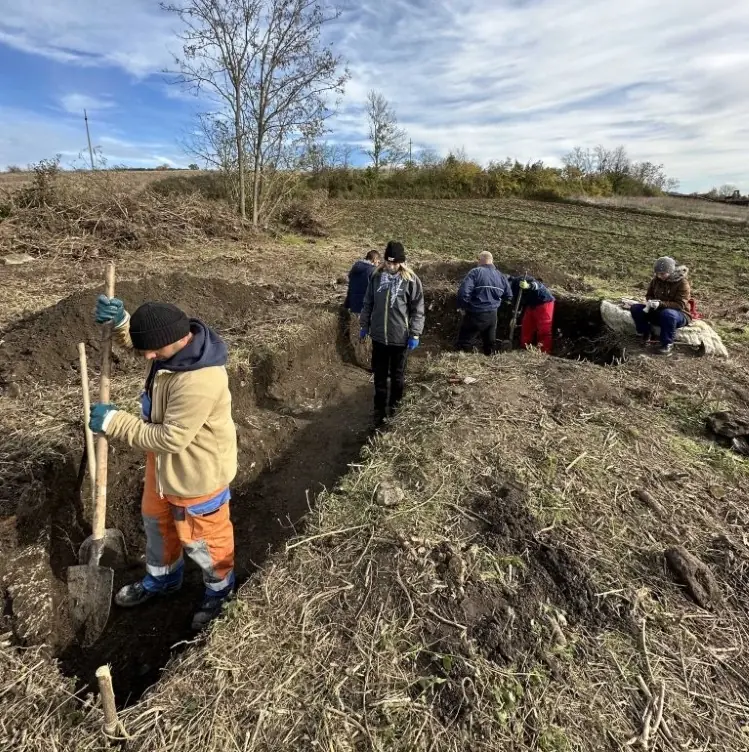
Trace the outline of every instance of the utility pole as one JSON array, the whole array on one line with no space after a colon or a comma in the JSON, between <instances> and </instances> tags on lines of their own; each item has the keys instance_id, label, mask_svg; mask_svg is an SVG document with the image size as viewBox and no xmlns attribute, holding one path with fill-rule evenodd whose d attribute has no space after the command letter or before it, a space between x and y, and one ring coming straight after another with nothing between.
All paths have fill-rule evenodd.
<instances>
[{"instance_id":1,"label":"utility pole","mask_svg":"<svg viewBox=\"0 0 749 752\"><path fill-rule=\"evenodd\" d=\"M412 140L413 139L409 138L409 166L413 166L412 151Z\"/></svg>"},{"instance_id":2,"label":"utility pole","mask_svg":"<svg viewBox=\"0 0 749 752\"><path fill-rule=\"evenodd\" d=\"M84 117L86 128L88 147L90 157L91 171L95 170L94 160L93 153L90 136L88 120L87 113L84 108Z\"/></svg>"}]
</instances>

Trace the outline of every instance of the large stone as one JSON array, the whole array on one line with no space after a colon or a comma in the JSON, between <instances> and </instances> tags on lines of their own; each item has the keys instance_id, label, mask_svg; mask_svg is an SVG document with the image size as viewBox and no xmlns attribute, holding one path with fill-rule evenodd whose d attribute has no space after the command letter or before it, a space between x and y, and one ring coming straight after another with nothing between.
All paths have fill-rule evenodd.
<instances>
[{"instance_id":1,"label":"large stone","mask_svg":"<svg viewBox=\"0 0 749 752\"><path fill-rule=\"evenodd\" d=\"M31 256L27 254L8 254L1 259L5 265L21 265L33 262L35 259Z\"/></svg>"}]
</instances>

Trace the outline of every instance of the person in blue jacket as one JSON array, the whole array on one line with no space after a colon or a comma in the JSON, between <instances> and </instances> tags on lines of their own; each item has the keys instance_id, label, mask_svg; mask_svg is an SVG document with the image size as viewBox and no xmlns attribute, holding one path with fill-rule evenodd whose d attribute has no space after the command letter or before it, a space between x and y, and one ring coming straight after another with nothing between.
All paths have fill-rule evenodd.
<instances>
[{"instance_id":1,"label":"person in blue jacket","mask_svg":"<svg viewBox=\"0 0 749 752\"><path fill-rule=\"evenodd\" d=\"M497 311L504 300L511 301L513 297L510 285L504 274L497 270L493 263L493 255L485 250L478 256L478 266L471 270L462 281L458 293L458 309L464 313L456 347L461 351L472 352L476 338L481 337L484 354L488 356L494 354L497 328Z\"/></svg>"},{"instance_id":2,"label":"person in blue jacket","mask_svg":"<svg viewBox=\"0 0 749 752\"><path fill-rule=\"evenodd\" d=\"M376 250L370 250L363 259L356 261L349 272L348 277L348 288L346 298L343 306L353 314L359 315L362 309L365 295L369 282L370 278L379 264L380 260L380 253Z\"/></svg>"}]
</instances>

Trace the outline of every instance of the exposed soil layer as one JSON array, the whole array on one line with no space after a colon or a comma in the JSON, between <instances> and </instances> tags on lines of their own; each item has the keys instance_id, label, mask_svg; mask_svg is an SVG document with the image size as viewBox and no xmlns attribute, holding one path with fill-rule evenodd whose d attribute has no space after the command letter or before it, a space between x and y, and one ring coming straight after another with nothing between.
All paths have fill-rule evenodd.
<instances>
[{"instance_id":1,"label":"exposed soil layer","mask_svg":"<svg viewBox=\"0 0 749 752\"><path fill-rule=\"evenodd\" d=\"M0 364L0 385L25 379L62 384L76 378L78 373L78 342L85 342L89 351L89 369L97 368L101 334L94 321L96 299L101 290L93 289L77 293L61 301L55 306L23 320L8 330L1 333L3 358ZM250 286L183 274L175 274L162 277L150 276L138 281L117 282L116 293L131 311L146 301L166 301L181 307L189 316L203 319L223 335L246 331L249 325L260 317L262 310L287 302L298 302L298 297L276 286ZM135 369L135 363L128 357L119 362L115 353L115 363L126 369Z\"/></svg>"},{"instance_id":2,"label":"exposed soil layer","mask_svg":"<svg viewBox=\"0 0 749 752\"><path fill-rule=\"evenodd\" d=\"M477 521L469 524L473 550L483 550L492 558L482 564L466 566L459 562L468 552L448 551L442 554L444 576L448 585L448 593L437 596L433 611L449 617L453 624L465 625L466 635L487 659L503 666L513 666L519 677L541 663L551 675L562 681L567 668L565 661L557 658L557 652L567 647L566 633L570 627L597 630L613 627L629 629L626 618L598 599L587 569L571 550L549 532L542 533L527 504L523 488L510 482L479 496L472 507ZM445 722L459 722L471 710L472 694L466 691L466 678L472 675L465 667L472 657L464 641L455 638L455 632L442 622L433 625L432 648L436 659L421 667L425 674L436 674L441 678L435 686L437 709ZM456 589L455 573L468 570L482 574L471 576ZM452 656L446 664L443 655Z\"/></svg>"},{"instance_id":3,"label":"exposed soil layer","mask_svg":"<svg viewBox=\"0 0 749 752\"><path fill-rule=\"evenodd\" d=\"M304 516L320 489L332 486L358 456L371 428L371 386L367 371L352 364L346 335L336 314L322 307L286 306L279 291L176 275L140 282L123 282L117 289L130 308L149 298L173 301L193 315L204 319L232 342L249 350L251 355L230 363L229 369L239 449L239 471L233 487L232 518L234 525L238 584L245 582L274 548L300 528ZM192 638L190 620L203 592L200 571L188 561L184 586L178 595L129 611L113 606L106 630L96 645L84 651L74 640L67 612L66 568L76 563L79 544L91 532L80 445L52 447L47 465L31 466L19 456L17 477L4 482L5 497L16 500L0 507L0 578L4 603L2 618L22 644L49 643L66 674L77 677L82 686L92 685L97 666L111 663L118 704L133 703L158 677L176 644ZM92 349L98 348L98 334L92 320L95 292L78 294L16 325L5 334L4 349L15 367L2 373L7 382L32 380L62 385L78 379L76 342L85 340ZM110 448L107 527L120 529L128 545L129 567L115 572L115 588L143 576L145 541L139 509L144 460L140 453L113 443ZM302 322L304 335L284 348L243 345L243 336L268 323L269 317L281 327ZM139 373L143 366L134 359L122 357L114 376Z\"/></svg>"},{"instance_id":4,"label":"exposed soil layer","mask_svg":"<svg viewBox=\"0 0 749 752\"><path fill-rule=\"evenodd\" d=\"M601 316L599 302L595 300L557 295L554 314L553 327L554 337L552 354L557 357L575 360L582 359L601 365L617 364L625 360L625 350L618 338L606 329ZM456 292L459 280L452 291L438 290L434 292L426 291L427 320L423 340L424 350L436 352L455 348L461 320L456 308ZM511 325L514 309L509 305L503 305L498 312L497 343L509 343ZM519 349L523 310L521 306L512 341L512 349Z\"/></svg>"},{"instance_id":5,"label":"exposed soil layer","mask_svg":"<svg viewBox=\"0 0 749 752\"><path fill-rule=\"evenodd\" d=\"M231 504L236 550L236 572L239 585L247 580L273 549L300 528L301 522L316 494L325 487L331 487L358 455L367 439L370 425L370 390L366 373L351 366L342 366L333 373L338 385L327 406L320 408L294 410L285 420L286 444L278 454L269 454L263 471L258 477L235 488ZM83 650L73 642L60 656L63 670L87 683L93 682L95 669L108 661L112 666L117 701L123 705L132 703L158 678L176 643L193 638L189 628L192 613L201 600L203 590L200 571L188 560L184 585L178 595L148 604L141 609L125 610L113 606L107 631L93 649ZM124 532L136 560L129 570L116 573L115 588L142 576L143 535L137 512L138 499L135 493L131 500L128 530Z\"/></svg>"}]
</instances>

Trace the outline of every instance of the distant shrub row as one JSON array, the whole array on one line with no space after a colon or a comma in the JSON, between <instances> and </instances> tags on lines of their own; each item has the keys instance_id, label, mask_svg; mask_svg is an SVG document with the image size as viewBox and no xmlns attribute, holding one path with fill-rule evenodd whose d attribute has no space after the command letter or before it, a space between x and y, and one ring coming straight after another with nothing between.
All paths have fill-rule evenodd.
<instances>
[{"instance_id":1,"label":"distant shrub row","mask_svg":"<svg viewBox=\"0 0 749 752\"><path fill-rule=\"evenodd\" d=\"M659 189L629 175L587 174L573 167L555 168L546 166L541 162L525 165L516 161L492 162L486 168L472 161L449 157L433 165L407 166L389 170L333 168L320 171L305 178L310 188L326 191L331 198L490 198L515 197L554 200L575 196L654 196L662 193Z\"/></svg>"}]
</instances>

